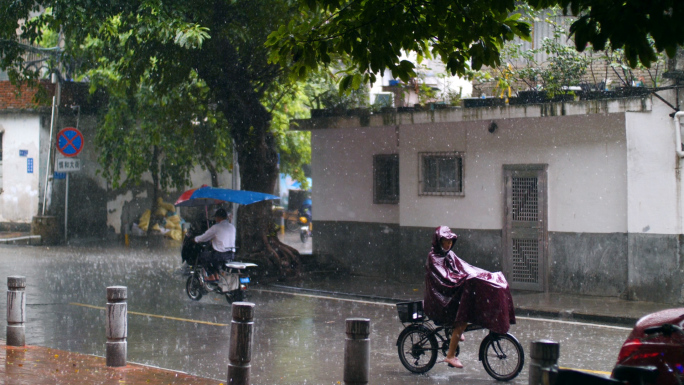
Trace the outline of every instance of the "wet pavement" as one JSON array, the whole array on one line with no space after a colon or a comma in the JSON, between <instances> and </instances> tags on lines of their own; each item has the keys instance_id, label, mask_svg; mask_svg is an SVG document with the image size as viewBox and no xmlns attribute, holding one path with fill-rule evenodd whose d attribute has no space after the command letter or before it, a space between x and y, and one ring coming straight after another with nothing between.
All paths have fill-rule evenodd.
<instances>
[{"instance_id":1,"label":"wet pavement","mask_svg":"<svg viewBox=\"0 0 684 385\"><path fill-rule=\"evenodd\" d=\"M27 342L32 346L24 352L24 358L49 362L26 353L41 349L58 349L103 360L105 339L104 332L105 290L107 286L123 285L129 288L129 362L171 369L197 376L195 383L220 384L226 377L231 306L221 296L210 294L198 302L189 301L184 291L184 279L180 274L179 244L166 242L159 248L136 247L124 248L117 244L86 244L54 247L0 245L0 276L23 275L27 277ZM439 364L426 375L414 375L405 370L397 358L396 339L402 329L393 303L422 298L422 282L397 282L381 278L308 273L301 279L285 283L251 286L248 301L256 304L255 334L252 375L254 384L339 384L342 379L345 318L366 317L372 319L372 383L414 384L493 383L477 360L477 350L484 331L469 333L461 354L467 369L457 371ZM513 295L519 322L511 330L525 348L535 339L550 338L561 342L561 366L588 369L605 373L611 369L620 346L631 327L591 325L571 321L585 318L594 321L626 324L643 315L673 305L623 301L618 299L520 292ZM94 379L72 369L77 358L62 361L63 369L46 366L45 376L58 369L73 374L72 381L45 383L110 383L105 371ZM6 364L0 367L0 381L18 367ZM512 383L527 383L526 369ZM524 315L552 317L557 321L528 317ZM119 383L136 383L132 376ZM4 296L0 296L0 309L6 305ZM0 331L4 331L6 320L0 320ZM8 357L8 347L0 352ZM61 357L67 353L53 353Z\"/></svg>"},{"instance_id":2,"label":"wet pavement","mask_svg":"<svg viewBox=\"0 0 684 385\"><path fill-rule=\"evenodd\" d=\"M220 385L218 381L200 378L183 373L147 366L132 364L119 368L112 368L106 367L105 358L36 346L14 347L5 345L5 341L0 340L0 384L19 385L92 384L115 385L129 384L164 385L180 385L184 384L203 385Z\"/></svg>"}]
</instances>

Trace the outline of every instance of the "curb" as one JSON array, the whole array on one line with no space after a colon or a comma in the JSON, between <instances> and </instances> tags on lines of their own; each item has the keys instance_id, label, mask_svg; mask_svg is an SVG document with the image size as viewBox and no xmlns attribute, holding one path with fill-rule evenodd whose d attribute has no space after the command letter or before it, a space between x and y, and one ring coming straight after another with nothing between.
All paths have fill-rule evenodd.
<instances>
[{"instance_id":1,"label":"curb","mask_svg":"<svg viewBox=\"0 0 684 385\"><path fill-rule=\"evenodd\" d=\"M632 327L640 319L626 316L619 316L595 314L576 312L569 310L554 310L534 308L523 306L517 306L514 308L516 315L533 317L558 319L565 320L572 320L586 322L604 323ZM277 284L268 284L267 287L278 289L283 292L287 292L296 293L296 292L322 294L344 298L350 298L370 300L393 304L401 302L409 302L413 300L372 295L368 295L353 293L296 287Z\"/></svg>"},{"instance_id":2,"label":"curb","mask_svg":"<svg viewBox=\"0 0 684 385\"><path fill-rule=\"evenodd\" d=\"M515 307L515 315L545 318L552 318L564 320L573 320L582 322L603 323L616 325L633 327L635 325L639 318L635 318L626 316L618 316L594 314L577 312L570 310L547 310L524 307Z\"/></svg>"}]
</instances>

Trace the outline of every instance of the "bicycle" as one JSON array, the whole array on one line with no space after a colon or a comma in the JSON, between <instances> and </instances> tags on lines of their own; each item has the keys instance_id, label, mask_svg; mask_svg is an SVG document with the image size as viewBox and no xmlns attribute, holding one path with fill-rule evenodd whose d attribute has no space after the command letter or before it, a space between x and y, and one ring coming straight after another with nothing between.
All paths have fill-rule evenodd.
<instances>
[{"instance_id":1,"label":"bicycle","mask_svg":"<svg viewBox=\"0 0 684 385\"><path fill-rule=\"evenodd\" d=\"M423 313L423 301L397 303L397 309L399 318L405 328L399 335L397 342L399 358L405 368L414 373L424 373L430 370L436 362L440 351L446 357L453 328L449 326L440 325L431 320ZM524 365L524 352L522 346L516 338L509 333L501 334L490 331L481 342L479 349L479 359L490 376L499 381L509 381L518 376ZM486 329L478 325L470 324L466 327L465 332ZM460 351L460 347L456 351L456 357Z\"/></svg>"}]
</instances>

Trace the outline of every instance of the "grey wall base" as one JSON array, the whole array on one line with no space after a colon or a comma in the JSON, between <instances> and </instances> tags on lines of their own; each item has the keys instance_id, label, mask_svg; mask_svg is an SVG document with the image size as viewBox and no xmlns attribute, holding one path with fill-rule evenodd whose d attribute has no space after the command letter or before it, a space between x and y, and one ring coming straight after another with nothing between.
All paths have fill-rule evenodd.
<instances>
[{"instance_id":1,"label":"grey wall base","mask_svg":"<svg viewBox=\"0 0 684 385\"><path fill-rule=\"evenodd\" d=\"M628 299L673 303L684 303L684 258L682 254L684 237L680 235L642 234L629 234L628 241L629 246L628 257Z\"/></svg>"},{"instance_id":2,"label":"grey wall base","mask_svg":"<svg viewBox=\"0 0 684 385\"><path fill-rule=\"evenodd\" d=\"M674 235L611 233L607 234L549 232L548 280L550 292L600 296L614 296L626 299L670 303L684 303L684 236ZM400 282L415 282L424 278L424 264L431 245L434 228L404 227L394 224L327 221L316 221L313 250L320 263L333 265L352 274L392 278ZM457 255L469 263L491 271L502 270L502 231L496 230L452 229L460 236L454 248Z\"/></svg>"},{"instance_id":3,"label":"grey wall base","mask_svg":"<svg viewBox=\"0 0 684 385\"><path fill-rule=\"evenodd\" d=\"M627 235L621 233L603 234L581 233L567 233L549 232L549 292L562 292L588 295L611 296L620 296L626 299L627 279Z\"/></svg>"}]
</instances>

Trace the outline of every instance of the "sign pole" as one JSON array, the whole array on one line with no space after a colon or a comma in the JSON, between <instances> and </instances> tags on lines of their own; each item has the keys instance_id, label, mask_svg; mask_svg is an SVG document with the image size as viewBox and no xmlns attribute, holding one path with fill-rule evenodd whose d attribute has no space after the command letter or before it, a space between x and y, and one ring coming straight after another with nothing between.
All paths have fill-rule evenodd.
<instances>
[{"instance_id":1,"label":"sign pole","mask_svg":"<svg viewBox=\"0 0 684 385\"><path fill-rule=\"evenodd\" d=\"M82 134L77 128L66 127L57 134L57 149L61 154L71 160L60 160L55 167L58 171L66 173L65 201L64 224L64 240L66 244L68 240L68 206L69 184L69 173L75 171L79 171L81 167L79 159L75 158L83 149L84 141ZM80 112L80 105L77 117L77 127L79 122Z\"/></svg>"},{"instance_id":2,"label":"sign pole","mask_svg":"<svg viewBox=\"0 0 684 385\"><path fill-rule=\"evenodd\" d=\"M67 243L68 239L68 207L69 185L69 176L70 172L66 172L66 181L65 202L65 213L64 232L64 236L65 244Z\"/></svg>"}]
</instances>

